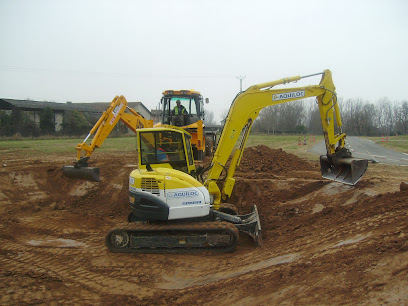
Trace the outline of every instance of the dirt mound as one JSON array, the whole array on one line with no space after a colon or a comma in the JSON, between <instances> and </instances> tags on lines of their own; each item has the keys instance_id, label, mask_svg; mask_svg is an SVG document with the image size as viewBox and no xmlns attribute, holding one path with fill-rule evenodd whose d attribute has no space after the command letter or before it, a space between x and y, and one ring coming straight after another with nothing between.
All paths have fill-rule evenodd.
<instances>
[{"instance_id":1,"label":"dirt mound","mask_svg":"<svg viewBox=\"0 0 408 306\"><path fill-rule=\"evenodd\" d=\"M273 149L263 145L257 145L259 146L250 147L245 149L240 165L238 169L241 172L270 172L276 174L281 174L286 173L289 171L308 171L315 168L315 166L307 161L292 154L287 153L281 149Z\"/></svg>"},{"instance_id":2,"label":"dirt mound","mask_svg":"<svg viewBox=\"0 0 408 306\"><path fill-rule=\"evenodd\" d=\"M10 203L18 204L18 209L37 212L50 207L54 210L68 210L83 215L112 216L125 215L129 212L128 193L128 180L130 172L136 168L134 155L122 154L120 159L116 156L107 155L94 161L91 166L101 168L101 182L94 182L82 179L66 177L63 173L62 166L57 163L34 162L28 166L19 164L15 166L11 163L0 172L0 182L2 186L0 194L0 209L13 211L17 208ZM10 204L5 206L1 204Z\"/></svg>"}]
</instances>

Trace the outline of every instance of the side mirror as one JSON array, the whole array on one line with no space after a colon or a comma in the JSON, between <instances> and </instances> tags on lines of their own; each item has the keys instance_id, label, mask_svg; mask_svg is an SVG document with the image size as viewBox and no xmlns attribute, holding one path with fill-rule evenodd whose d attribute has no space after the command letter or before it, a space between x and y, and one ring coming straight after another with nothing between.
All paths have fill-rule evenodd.
<instances>
[{"instance_id":1,"label":"side mirror","mask_svg":"<svg viewBox=\"0 0 408 306\"><path fill-rule=\"evenodd\" d=\"M209 102L209 98L205 98L205 103L208 104Z\"/></svg>"}]
</instances>

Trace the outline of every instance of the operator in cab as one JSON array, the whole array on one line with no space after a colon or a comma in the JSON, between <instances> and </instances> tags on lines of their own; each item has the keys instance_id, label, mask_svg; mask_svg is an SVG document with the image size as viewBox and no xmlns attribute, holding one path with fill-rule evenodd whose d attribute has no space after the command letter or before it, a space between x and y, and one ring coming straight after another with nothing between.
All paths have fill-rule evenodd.
<instances>
[{"instance_id":1,"label":"operator in cab","mask_svg":"<svg viewBox=\"0 0 408 306\"><path fill-rule=\"evenodd\" d=\"M178 100L176 102L177 105L174 107L173 111L173 115L187 115L188 113L184 106L180 104L182 103L180 102L182 101Z\"/></svg>"},{"instance_id":2,"label":"operator in cab","mask_svg":"<svg viewBox=\"0 0 408 306\"><path fill-rule=\"evenodd\" d=\"M188 113L185 107L182 105L180 100L176 100L176 105L172 111L173 119L174 123L173 124L177 126L181 126L187 124L188 119L187 117Z\"/></svg>"}]
</instances>

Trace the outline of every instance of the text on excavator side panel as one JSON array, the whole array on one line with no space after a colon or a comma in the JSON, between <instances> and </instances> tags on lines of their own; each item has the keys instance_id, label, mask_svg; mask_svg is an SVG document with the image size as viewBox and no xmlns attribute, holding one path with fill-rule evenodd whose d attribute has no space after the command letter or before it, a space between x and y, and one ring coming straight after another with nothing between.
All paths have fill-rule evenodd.
<instances>
[{"instance_id":1,"label":"text on excavator side panel","mask_svg":"<svg viewBox=\"0 0 408 306\"><path fill-rule=\"evenodd\" d=\"M272 98L272 101L284 100L289 99L296 98L300 98L305 96L305 92L304 90L302 91L291 92L276 94L274 94Z\"/></svg>"}]
</instances>

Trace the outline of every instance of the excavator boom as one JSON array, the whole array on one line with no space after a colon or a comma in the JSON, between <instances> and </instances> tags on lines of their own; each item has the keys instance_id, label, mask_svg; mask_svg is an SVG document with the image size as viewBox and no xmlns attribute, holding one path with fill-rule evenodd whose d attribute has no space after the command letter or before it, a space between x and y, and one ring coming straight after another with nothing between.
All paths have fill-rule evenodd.
<instances>
[{"instance_id":1,"label":"excavator boom","mask_svg":"<svg viewBox=\"0 0 408 306\"><path fill-rule=\"evenodd\" d=\"M266 107L311 97L316 97L319 108L323 132L325 140L327 154L321 158L322 174L324 178L352 185L356 184L365 172L368 164L367 160L353 158L349 150L345 148L345 139L346 135L342 130L341 118L335 88L330 70L326 70L321 73L305 76L296 76L252 86L245 91L238 94L231 105L222 134L212 161L210 169L204 184L215 197L214 203L216 208L222 200L230 198L235 181L233 177L235 169L239 165L247 139L253 123L262 109ZM316 85L292 88L274 89L273 86L294 82L314 75L322 75L320 84ZM221 174L225 170L227 174L223 181L222 191L219 188L217 182ZM226 163L235 147L228 171L226 167Z\"/></svg>"}]
</instances>

